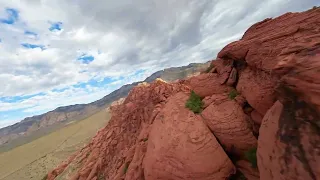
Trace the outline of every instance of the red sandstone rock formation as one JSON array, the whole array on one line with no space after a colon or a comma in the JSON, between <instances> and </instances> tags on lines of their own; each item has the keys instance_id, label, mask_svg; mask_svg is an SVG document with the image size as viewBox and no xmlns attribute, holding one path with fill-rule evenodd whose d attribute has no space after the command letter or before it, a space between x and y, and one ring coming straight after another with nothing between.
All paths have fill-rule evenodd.
<instances>
[{"instance_id":1,"label":"red sandstone rock formation","mask_svg":"<svg viewBox=\"0 0 320 180\"><path fill-rule=\"evenodd\" d=\"M218 59L211 62L214 70L170 84L158 80L150 84L141 84L133 89L123 103L110 108L112 112L112 118L107 126L99 131L88 145L54 170L49 173L48 180L53 178L80 180L99 180L106 179L110 180L197 179L217 179L238 178L274 180L290 179L301 179L308 180L320 178L320 41L320 9L316 8L302 13L289 13L274 19L267 19L250 27L241 39L226 46L218 55ZM203 98L203 111L199 114L195 114L184 107L191 89ZM229 94L235 87L237 94ZM258 154L252 154L256 147Z\"/></svg>"},{"instance_id":2,"label":"red sandstone rock formation","mask_svg":"<svg viewBox=\"0 0 320 180\"><path fill-rule=\"evenodd\" d=\"M185 103L189 96L181 92L171 97L155 119L149 135L148 146L146 156L144 161L145 175L145 180L164 179L200 179L204 180L219 179L225 179L235 173L235 169L231 161L208 128L202 120L201 116L196 115L185 107Z\"/></svg>"}]
</instances>

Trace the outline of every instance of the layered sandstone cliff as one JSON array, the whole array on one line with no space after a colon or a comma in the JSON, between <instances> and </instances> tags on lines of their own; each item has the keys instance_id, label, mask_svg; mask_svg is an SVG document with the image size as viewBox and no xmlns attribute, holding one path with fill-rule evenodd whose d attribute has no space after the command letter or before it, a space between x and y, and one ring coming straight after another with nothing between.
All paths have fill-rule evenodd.
<instances>
[{"instance_id":1,"label":"layered sandstone cliff","mask_svg":"<svg viewBox=\"0 0 320 180\"><path fill-rule=\"evenodd\" d=\"M265 180L294 179L320 179L320 8L316 8L302 13L289 13L274 19L267 19L250 27L241 39L226 46L218 55L217 59L212 61L211 71L173 83L168 83L158 80L150 84L141 84L132 89L123 103L112 107L112 118L107 126L99 131L89 144L58 167L48 174L48 179L99 180L106 179L111 180L198 179L261 179ZM192 90L200 96L203 102L203 109L201 113L195 114L184 106Z\"/></svg>"}]
</instances>

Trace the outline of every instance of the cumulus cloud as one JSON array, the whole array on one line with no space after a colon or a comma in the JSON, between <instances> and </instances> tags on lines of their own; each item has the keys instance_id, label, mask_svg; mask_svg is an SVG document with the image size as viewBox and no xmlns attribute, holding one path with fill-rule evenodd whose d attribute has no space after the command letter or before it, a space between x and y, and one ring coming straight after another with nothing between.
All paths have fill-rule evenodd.
<instances>
[{"instance_id":1,"label":"cumulus cloud","mask_svg":"<svg viewBox=\"0 0 320 180\"><path fill-rule=\"evenodd\" d=\"M85 103L99 99L115 88L135 80L141 80L155 71L168 67L186 65L192 62L204 62L214 58L219 50L228 43L241 38L245 30L254 23L269 17L274 17L289 11L301 11L320 4L317 0L269 0L265 1L247 0L242 1L234 0L187 0L183 1L165 0L161 1L151 0L132 1L122 0L100 0L96 1L78 0L71 1L57 0L53 1L33 0L28 1L10 0L0 0L0 88L0 114L9 114L12 110L21 115L31 115L53 109L58 106L79 103ZM106 78L114 79L114 81L102 81ZM64 91L54 91L54 89L68 89ZM84 85L74 90L79 83ZM28 97L22 101L20 97Z\"/></svg>"}]
</instances>

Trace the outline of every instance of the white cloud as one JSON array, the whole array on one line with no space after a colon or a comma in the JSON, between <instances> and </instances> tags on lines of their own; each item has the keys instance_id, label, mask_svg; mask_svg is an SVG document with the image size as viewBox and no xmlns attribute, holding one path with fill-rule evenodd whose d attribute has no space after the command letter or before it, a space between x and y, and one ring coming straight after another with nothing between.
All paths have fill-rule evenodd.
<instances>
[{"instance_id":1,"label":"white cloud","mask_svg":"<svg viewBox=\"0 0 320 180\"><path fill-rule=\"evenodd\" d=\"M265 1L247 0L242 1L234 0L189 0L183 1L165 0L161 1L151 0L134 1L118 0L100 0L96 1L78 0L73 1L57 0L53 1L39 0L22 1L18 0L0 0L0 18L6 17L5 8L13 8L19 10L19 20L11 25L0 23L0 98L12 98L40 93L45 94L28 98L22 102L5 102L0 100L0 113L16 109L27 108L20 112L36 112L53 109L58 106L94 101L112 90L104 85L95 86L86 86L75 89L72 85L83 83L94 80L100 81L106 77L117 79L120 75L126 78L113 82L109 86L115 87L127 83L142 79L153 72L167 67L185 65L191 62L204 62L214 58L219 50L229 42L239 39L247 28L254 23L268 17L280 15L288 11L301 11L320 4L317 0L269 0ZM76 59L84 54L95 56L90 64L85 64ZM45 46L45 51L39 48L29 49L22 47L20 43L26 43ZM61 22L61 30L50 31L49 29L54 22ZM141 69L146 71L138 76L133 75L136 71ZM25 31L35 32L37 36L25 35ZM54 92L53 89L64 88L68 90L61 92Z\"/></svg>"}]
</instances>

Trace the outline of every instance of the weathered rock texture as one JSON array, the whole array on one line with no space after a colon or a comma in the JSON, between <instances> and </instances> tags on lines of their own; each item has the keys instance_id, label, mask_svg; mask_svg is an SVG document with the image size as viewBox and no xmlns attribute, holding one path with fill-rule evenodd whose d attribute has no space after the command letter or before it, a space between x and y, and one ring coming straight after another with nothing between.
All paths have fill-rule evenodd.
<instances>
[{"instance_id":1,"label":"weathered rock texture","mask_svg":"<svg viewBox=\"0 0 320 180\"><path fill-rule=\"evenodd\" d=\"M169 84L159 80L151 84L143 83L131 90L125 101L110 108L112 112L112 119L105 128L100 130L88 145L54 170L48 174L48 179L99 180L103 179L122 180L142 180L167 179L171 180L190 179L219 179L238 178L274 180L291 179L301 179L308 180L320 178L320 19L320 8L315 8L301 13L289 13L274 19L267 19L250 27L241 39L226 46L218 55L218 59L212 61L210 70L205 73ZM203 98L203 111L199 114L195 114L184 107L191 89Z\"/></svg>"},{"instance_id":2,"label":"weathered rock texture","mask_svg":"<svg viewBox=\"0 0 320 180\"><path fill-rule=\"evenodd\" d=\"M248 123L248 117L243 111L240 105L236 101L227 99L227 100L223 102L215 101L210 104L201 114L207 123L209 127L214 134L219 140L219 141L224 147L226 151L240 155L252 148L257 147L257 139L253 135Z\"/></svg>"}]
</instances>

